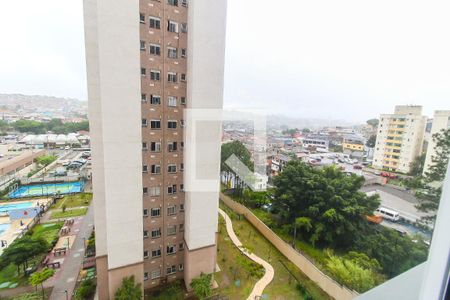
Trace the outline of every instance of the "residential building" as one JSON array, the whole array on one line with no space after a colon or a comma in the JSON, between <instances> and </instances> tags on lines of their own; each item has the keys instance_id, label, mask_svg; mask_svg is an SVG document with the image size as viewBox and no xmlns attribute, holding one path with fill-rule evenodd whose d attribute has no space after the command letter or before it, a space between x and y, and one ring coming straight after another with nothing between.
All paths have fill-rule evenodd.
<instances>
[{"instance_id":1,"label":"residential building","mask_svg":"<svg viewBox=\"0 0 450 300\"><path fill-rule=\"evenodd\" d=\"M423 174L427 173L432 162L432 157L436 155L436 151L435 150L436 144L433 140L432 136L435 134L447 129L450 128L450 110L440 110L434 112L434 117L432 122L431 133L430 131L431 137L428 141L426 156L424 166Z\"/></svg>"},{"instance_id":2,"label":"residential building","mask_svg":"<svg viewBox=\"0 0 450 300\"><path fill-rule=\"evenodd\" d=\"M323 138L316 136L318 137L306 137L302 139L303 147L306 149L312 149L319 152L328 152L329 148L329 142L327 139Z\"/></svg>"},{"instance_id":3,"label":"residential building","mask_svg":"<svg viewBox=\"0 0 450 300\"><path fill-rule=\"evenodd\" d=\"M375 168L388 170L396 172L409 173L412 164L416 157L420 155L422 151L425 126L427 118L422 115L422 106L407 106L396 106L393 114L383 114L380 117L374 154L373 165Z\"/></svg>"},{"instance_id":4,"label":"residential building","mask_svg":"<svg viewBox=\"0 0 450 300\"><path fill-rule=\"evenodd\" d=\"M112 299L123 277L132 275L147 289L178 279L184 279L187 288L192 279L203 273L211 273L215 270L221 127L220 121L186 123L187 110L222 109L226 7L226 0L162 0L115 0L113 6L109 0L85 0L84 9L91 140L93 164L93 184L95 216L97 280L99 299ZM218 180L213 189L198 191L193 183L197 178ZM198 159L186 159L194 154Z\"/></svg>"},{"instance_id":5,"label":"residential building","mask_svg":"<svg viewBox=\"0 0 450 300\"><path fill-rule=\"evenodd\" d=\"M364 153L365 145L365 139L362 137L355 135L347 135L342 138L344 139L343 140L342 145L343 153L351 155L353 157L362 157Z\"/></svg>"}]
</instances>

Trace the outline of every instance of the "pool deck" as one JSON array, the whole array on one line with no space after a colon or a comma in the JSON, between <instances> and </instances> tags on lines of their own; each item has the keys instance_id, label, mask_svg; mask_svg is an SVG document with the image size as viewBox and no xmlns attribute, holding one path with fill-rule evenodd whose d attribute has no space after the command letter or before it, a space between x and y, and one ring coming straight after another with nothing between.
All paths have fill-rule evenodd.
<instances>
[{"instance_id":1,"label":"pool deck","mask_svg":"<svg viewBox=\"0 0 450 300\"><path fill-rule=\"evenodd\" d=\"M7 215L3 217L0 217L0 224L10 223L10 227L4 232L0 236L0 240L6 241L7 245L10 245L17 237L21 235L24 230L26 231L28 225L32 222L33 218L28 218L22 219L23 225L19 224L21 220L16 220L10 221L10 219ZM47 204L52 199L48 198L42 198L38 199L22 201L16 201L6 202L10 204L25 202L33 202L33 207L37 206L37 203L42 204ZM5 248L0 247L0 255L2 254Z\"/></svg>"}]
</instances>

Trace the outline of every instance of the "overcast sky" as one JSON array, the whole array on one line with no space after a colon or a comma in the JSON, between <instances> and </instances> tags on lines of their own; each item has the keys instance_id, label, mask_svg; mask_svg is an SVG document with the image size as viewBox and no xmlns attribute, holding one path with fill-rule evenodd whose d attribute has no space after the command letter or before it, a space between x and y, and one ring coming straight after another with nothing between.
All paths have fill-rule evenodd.
<instances>
[{"instance_id":1,"label":"overcast sky","mask_svg":"<svg viewBox=\"0 0 450 300\"><path fill-rule=\"evenodd\" d=\"M264 108L273 113L281 113L291 116L360 121L392 111L395 104L423 104L425 114L431 116L434 109L450 109L450 1L406 1L380 0L376 1L246 0L229 0L225 86L225 106L236 108ZM85 71L82 8L82 0L15 0L0 2L0 93L40 94L87 99Z\"/></svg>"}]
</instances>

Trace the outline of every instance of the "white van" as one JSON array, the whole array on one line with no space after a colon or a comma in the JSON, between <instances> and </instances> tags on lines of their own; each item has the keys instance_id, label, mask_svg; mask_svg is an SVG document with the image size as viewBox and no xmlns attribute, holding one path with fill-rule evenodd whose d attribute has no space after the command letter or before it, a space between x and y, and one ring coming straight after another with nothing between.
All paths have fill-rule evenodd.
<instances>
[{"instance_id":1,"label":"white van","mask_svg":"<svg viewBox=\"0 0 450 300\"><path fill-rule=\"evenodd\" d=\"M399 213L393 210L382 207L381 207L377 209L376 212L385 219L395 222L399 220L400 218Z\"/></svg>"}]
</instances>

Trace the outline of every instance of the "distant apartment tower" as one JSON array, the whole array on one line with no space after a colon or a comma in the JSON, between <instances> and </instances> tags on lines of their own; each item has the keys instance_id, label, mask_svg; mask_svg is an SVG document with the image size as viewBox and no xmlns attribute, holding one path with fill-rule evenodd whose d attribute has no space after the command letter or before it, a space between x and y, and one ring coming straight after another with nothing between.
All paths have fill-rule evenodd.
<instances>
[{"instance_id":1,"label":"distant apartment tower","mask_svg":"<svg viewBox=\"0 0 450 300\"><path fill-rule=\"evenodd\" d=\"M436 151L435 150L436 144L433 140L432 136L437 133L450 128L450 110L439 110L434 112L434 116L431 129L430 136L428 143L423 173L424 174L428 172L429 168L432 163L432 157L436 155Z\"/></svg>"},{"instance_id":2,"label":"distant apartment tower","mask_svg":"<svg viewBox=\"0 0 450 300\"><path fill-rule=\"evenodd\" d=\"M422 115L422 106L396 106L393 114L382 114L380 117L374 154L373 165L375 168L404 173L409 173L414 159L421 154L423 145L423 140L426 121L426 117Z\"/></svg>"},{"instance_id":3,"label":"distant apartment tower","mask_svg":"<svg viewBox=\"0 0 450 300\"><path fill-rule=\"evenodd\" d=\"M84 0L86 55L93 165L93 181L98 287L99 299L114 299L114 294L124 277L133 275L147 289L178 279L184 279L187 286L193 278L203 273L211 273L215 270L218 197L219 189L206 192L191 190L185 192L185 182L204 175L219 178L221 125L210 122L198 122L195 127L184 120L184 109L222 109L226 11L226 0ZM202 159L186 161L186 151L194 152ZM186 139L186 135L196 135L195 142ZM198 172L190 172L193 167Z\"/></svg>"}]
</instances>

